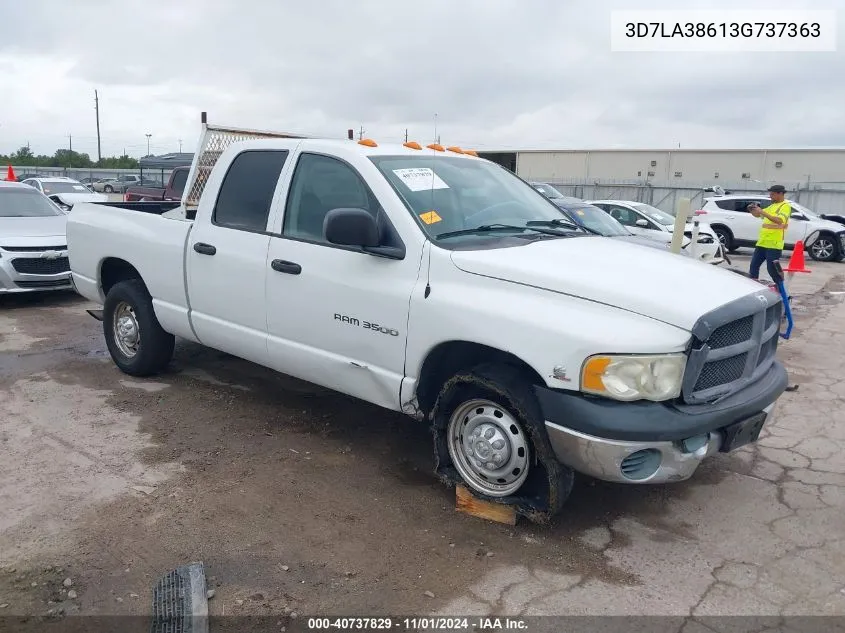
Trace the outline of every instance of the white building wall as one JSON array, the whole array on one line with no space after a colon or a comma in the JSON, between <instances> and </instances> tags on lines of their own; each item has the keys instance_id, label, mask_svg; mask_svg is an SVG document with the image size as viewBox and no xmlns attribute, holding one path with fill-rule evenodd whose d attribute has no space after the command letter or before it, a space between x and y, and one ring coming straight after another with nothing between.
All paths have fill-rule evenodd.
<instances>
[{"instance_id":1,"label":"white building wall","mask_svg":"<svg viewBox=\"0 0 845 633\"><path fill-rule=\"evenodd\" d=\"M567 151L518 152L517 174L526 179L580 182L598 180L648 180L653 183L677 184L690 183L737 183L745 180L766 183L778 182L790 186L800 184L826 182L845 182L845 150L745 150L741 151L669 150L644 150L632 151L600 150L582 151Z\"/></svg>"}]
</instances>

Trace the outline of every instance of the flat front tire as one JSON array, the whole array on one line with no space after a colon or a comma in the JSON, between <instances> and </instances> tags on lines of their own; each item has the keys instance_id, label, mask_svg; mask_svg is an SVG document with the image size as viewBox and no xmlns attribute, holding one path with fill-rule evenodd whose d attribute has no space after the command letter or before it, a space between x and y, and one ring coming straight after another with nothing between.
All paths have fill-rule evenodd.
<instances>
[{"instance_id":1,"label":"flat front tire","mask_svg":"<svg viewBox=\"0 0 845 633\"><path fill-rule=\"evenodd\" d=\"M508 365L483 364L454 375L442 388L431 413L433 426L437 475L444 481L464 485L479 497L516 507L519 513L544 524L560 510L571 492L574 480L574 470L558 462L550 443L541 411L531 383L519 368Z\"/></svg>"},{"instance_id":2,"label":"flat front tire","mask_svg":"<svg viewBox=\"0 0 845 633\"><path fill-rule=\"evenodd\" d=\"M163 370L169 363L173 354L175 343L175 337L163 330L155 315L151 297L142 281L137 278L116 283L109 291L104 304L103 317L103 326L107 347L114 362L120 370L129 375L140 377L153 375Z\"/></svg>"}]
</instances>

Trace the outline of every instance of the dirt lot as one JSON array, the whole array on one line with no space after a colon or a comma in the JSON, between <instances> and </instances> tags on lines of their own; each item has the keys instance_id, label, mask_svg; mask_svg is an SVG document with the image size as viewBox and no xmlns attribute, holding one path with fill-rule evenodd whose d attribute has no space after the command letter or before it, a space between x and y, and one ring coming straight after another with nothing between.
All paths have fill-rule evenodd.
<instances>
[{"instance_id":1,"label":"dirt lot","mask_svg":"<svg viewBox=\"0 0 845 633\"><path fill-rule=\"evenodd\" d=\"M799 389L785 394L759 445L707 462L691 481L662 487L627 487L580 479L564 515L548 529L522 522L512 529L455 513L453 493L435 481L426 426L194 345L179 344L170 372L154 380L136 380L119 373L107 357L100 324L83 311L91 306L72 294L0 298L0 615L148 614L153 583L171 567L202 559L217 595L209 603L212 614L273 614L288 623L287 614L610 614L845 614L845 421L841 410L845 399L845 265L812 263L813 272L795 283L797 332L779 351Z\"/></svg>"}]
</instances>

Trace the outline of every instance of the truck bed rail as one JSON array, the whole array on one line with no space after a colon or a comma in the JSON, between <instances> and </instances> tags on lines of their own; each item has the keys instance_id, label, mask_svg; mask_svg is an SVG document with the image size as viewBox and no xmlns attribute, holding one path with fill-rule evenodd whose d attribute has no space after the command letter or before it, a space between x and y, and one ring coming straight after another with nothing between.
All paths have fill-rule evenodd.
<instances>
[{"instance_id":1,"label":"truck bed rail","mask_svg":"<svg viewBox=\"0 0 845 633\"><path fill-rule=\"evenodd\" d=\"M223 151L233 143L246 140L265 138L287 138L302 139L310 137L288 133L256 130L213 125L207 124L207 113L203 112L201 120L202 124L202 129L197 150L191 166L182 199L182 203L188 211L195 211L198 205L202 193L212 170Z\"/></svg>"}]
</instances>

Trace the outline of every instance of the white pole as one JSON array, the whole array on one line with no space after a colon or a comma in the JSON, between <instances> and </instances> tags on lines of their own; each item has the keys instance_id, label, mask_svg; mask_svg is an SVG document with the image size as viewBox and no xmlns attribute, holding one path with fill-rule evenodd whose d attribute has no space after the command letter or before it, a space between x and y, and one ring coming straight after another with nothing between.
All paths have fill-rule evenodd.
<instances>
[{"instance_id":1,"label":"white pole","mask_svg":"<svg viewBox=\"0 0 845 633\"><path fill-rule=\"evenodd\" d=\"M678 254L681 250L687 218L689 217L689 213L691 202L690 198L679 198L676 210L676 214L672 240L670 248L671 252Z\"/></svg>"},{"instance_id":2,"label":"white pole","mask_svg":"<svg viewBox=\"0 0 845 633\"><path fill-rule=\"evenodd\" d=\"M693 257L697 257L699 229L699 220L694 220L690 248L691 254Z\"/></svg>"}]
</instances>

